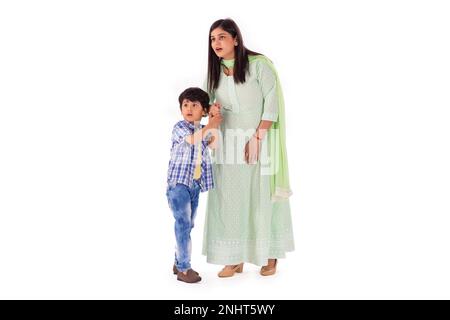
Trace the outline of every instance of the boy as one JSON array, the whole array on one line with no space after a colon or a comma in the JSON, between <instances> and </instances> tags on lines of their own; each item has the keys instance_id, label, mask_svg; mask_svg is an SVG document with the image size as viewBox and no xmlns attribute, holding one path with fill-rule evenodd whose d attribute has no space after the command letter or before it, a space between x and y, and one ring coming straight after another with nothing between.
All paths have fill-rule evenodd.
<instances>
[{"instance_id":1,"label":"boy","mask_svg":"<svg viewBox=\"0 0 450 320\"><path fill-rule=\"evenodd\" d=\"M175 256L175 263L173 267L173 271L179 281L194 283L201 280L199 274L191 268L190 262L191 254L191 243L190 232L193 227L200 191L204 192L214 187L211 163L208 147L214 148L216 136L214 132L218 127L222 120L220 113L211 114L207 126L200 124L201 117L206 116L209 109L209 97L207 93L199 88L188 88L180 94L179 99L180 109L184 120L177 122L173 128L172 137L171 158L169 162L167 195L169 205L175 218L175 233L177 246Z\"/></svg>"}]
</instances>

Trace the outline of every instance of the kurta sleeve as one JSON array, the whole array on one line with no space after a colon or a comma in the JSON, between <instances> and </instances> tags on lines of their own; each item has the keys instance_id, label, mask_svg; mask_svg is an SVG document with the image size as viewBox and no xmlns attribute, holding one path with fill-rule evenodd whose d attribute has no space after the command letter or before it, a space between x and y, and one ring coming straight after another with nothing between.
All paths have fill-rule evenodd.
<instances>
[{"instance_id":1,"label":"kurta sleeve","mask_svg":"<svg viewBox=\"0 0 450 320\"><path fill-rule=\"evenodd\" d=\"M261 120L266 120L276 122L278 119L278 102L277 81L277 77L271 67L264 62L260 61L258 76L259 83L261 87L263 96L263 112Z\"/></svg>"},{"instance_id":2,"label":"kurta sleeve","mask_svg":"<svg viewBox=\"0 0 450 320\"><path fill-rule=\"evenodd\" d=\"M202 88L204 91L208 93L210 99L209 103L210 105L214 103L215 97L213 92L208 91L207 85L208 83L208 77L206 76L203 83Z\"/></svg>"}]
</instances>

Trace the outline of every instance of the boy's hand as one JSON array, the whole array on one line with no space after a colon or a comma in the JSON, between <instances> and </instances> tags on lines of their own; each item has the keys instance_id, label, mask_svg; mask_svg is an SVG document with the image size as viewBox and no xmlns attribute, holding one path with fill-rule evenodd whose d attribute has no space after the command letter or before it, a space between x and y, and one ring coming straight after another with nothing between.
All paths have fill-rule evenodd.
<instances>
[{"instance_id":1,"label":"boy's hand","mask_svg":"<svg viewBox=\"0 0 450 320\"><path fill-rule=\"evenodd\" d=\"M220 103L216 103L212 104L210 108L209 115L211 117L218 116L216 115L220 114L220 111L221 107Z\"/></svg>"},{"instance_id":2,"label":"boy's hand","mask_svg":"<svg viewBox=\"0 0 450 320\"><path fill-rule=\"evenodd\" d=\"M208 124L212 127L214 128L218 128L223 119L222 115L219 113L213 116L210 116Z\"/></svg>"}]
</instances>

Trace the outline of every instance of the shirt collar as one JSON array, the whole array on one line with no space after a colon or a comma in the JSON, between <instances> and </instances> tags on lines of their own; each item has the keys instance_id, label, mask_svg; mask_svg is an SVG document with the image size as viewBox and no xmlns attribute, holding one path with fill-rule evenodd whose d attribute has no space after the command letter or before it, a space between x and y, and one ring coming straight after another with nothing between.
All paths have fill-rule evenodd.
<instances>
[{"instance_id":1,"label":"shirt collar","mask_svg":"<svg viewBox=\"0 0 450 320\"><path fill-rule=\"evenodd\" d=\"M195 128L194 124L190 123L190 122L183 119L183 121L184 125L188 127L190 129L194 131L195 129ZM202 126L200 123L199 127L201 128Z\"/></svg>"}]
</instances>

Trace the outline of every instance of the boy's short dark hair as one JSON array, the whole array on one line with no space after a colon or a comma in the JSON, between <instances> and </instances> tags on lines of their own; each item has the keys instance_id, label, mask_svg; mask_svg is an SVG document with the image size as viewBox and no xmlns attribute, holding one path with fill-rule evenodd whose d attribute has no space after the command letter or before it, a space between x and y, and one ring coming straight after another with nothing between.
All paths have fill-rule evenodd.
<instances>
[{"instance_id":1,"label":"boy's short dark hair","mask_svg":"<svg viewBox=\"0 0 450 320\"><path fill-rule=\"evenodd\" d=\"M179 98L180 110L181 110L184 99L186 99L192 102L197 101L201 104L202 108L207 112L209 112L209 97L208 93L201 89L197 87L190 87L185 90L180 94Z\"/></svg>"}]
</instances>

